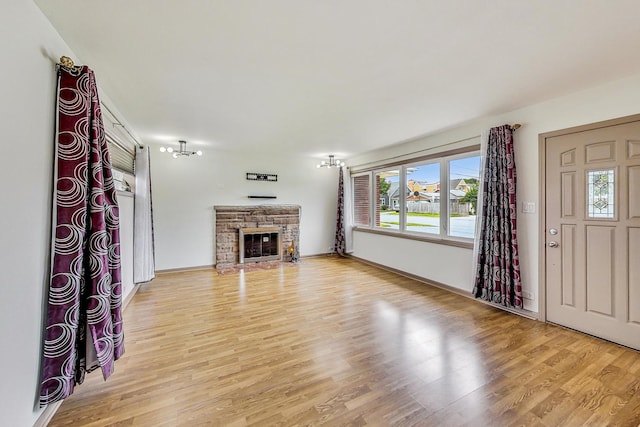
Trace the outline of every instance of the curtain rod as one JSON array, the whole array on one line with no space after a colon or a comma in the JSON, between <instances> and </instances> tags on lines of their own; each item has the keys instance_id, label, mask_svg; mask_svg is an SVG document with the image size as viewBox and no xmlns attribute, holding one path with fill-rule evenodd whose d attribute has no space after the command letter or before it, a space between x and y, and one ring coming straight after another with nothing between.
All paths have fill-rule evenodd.
<instances>
[{"instance_id":1,"label":"curtain rod","mask_svg":"<svg viewBox=\"0 0 640 427\"><path fill-rule=\"evenodd\" d=\"M125 125L121 123L118 117L112 112L108 106L101 102L101 107L105 108L111 115L115 119L115 123L113 123L113 126L119 126L123 128L125 132L129 135L134 143L138 147L143 148L144 146L137 141L137 140ZM73 60L69 57L65 56L61 56L59 61L56 65L68 68L73 68L75 65Z\"/></svg>"},{"instance_id":2,"label":"curtain rod","mask_svg":"<svg viewBox=\"0 0 640 427\"><path fill-rule=\"evenodd\" d=\"M101 102L101 106L105 108L111 115L115 120L117 122L113 123L114 128L116 126L120 126L129 135L136 146L140 148L144 148L145 147L136 140L136 139L132 134L127 128L126 126L122 124L116 115L110 110L108 106L102 103Z\"/></svg>"},{"instance_id":3,"label":"curtain rod","mask_svg":"<svg viewBox=\"0 0 640 427\"><path fill-rule=\"evenodd\" d=\"M411 152L400 154L393 156L373 161L363 163L356 165L349 165L350 169L367 169L373 167L377 164L384 164L408 157L411 158L409 160L413 157L435 150L442 149L448 146L465 142L478 138L482 135L476 135L471 137L470 137L459 140L453 141L435 146L426 148Z\"/></svg>"},{"instance_id":4,"label":"curtain rod","mask_svg":"<svg viewBox=\"0 0 640 427\"><path fill-rule=\"evenodd\" d=\"M143 148L143 145L140 144L127 128L123 125L112 111L105 105L103 105L116 120L118 122L113 124L121 126L131 137L132 139L138 147ZM61 56L58 65L63 66L69 68L74 68L74 61L70 58L66 56ZM511 125L511 129L515 131L515 130L519 129L522 125L518 123L514 123L516 124ZM424 151L423 149L419 151Z\"/></svg>"},{"instance_id":5,"label":"curtain rod","mask_svg":"<svg viewBox=\"0 0 640 427\"><path fill-rule=\"evenodd\" d=\"M366 169L380 163L384 164L390 161L394 161L397 159L413 156L437 149L456 144L463 142L472 140L476 138L480 138L481 135L477 135L471 137L438 145L436 146L423 149L390 157L374 161L372 161L356 165L352 165L348 166L348 169L355 169L357 170ZM521 123L516 123L510 126L513 131L514 131L522 127Z\"/></svg>"}]
</instances>

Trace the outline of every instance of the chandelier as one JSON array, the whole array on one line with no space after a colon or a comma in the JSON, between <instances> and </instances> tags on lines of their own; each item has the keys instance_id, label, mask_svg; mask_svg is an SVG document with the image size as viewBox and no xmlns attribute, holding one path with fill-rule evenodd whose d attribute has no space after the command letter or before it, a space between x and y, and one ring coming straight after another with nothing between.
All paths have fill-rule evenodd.
<instances>
[{"instance_id":1,"label":"chandelier","mask_svg":"<svg viewBox=\"0 0 640 427\"><path fill-rule=\"evenodd\" d=\"M186 148L187 141L179 140L180 146L178 152L171 147L161 147L160 150L162 152L167 152L171 154L173 158L177 158L183 156L187 156L195 155L202 156L203 152L199 150L197 151L188 151Z\"/></svg>"},{"instance_id":2,"label":"chandelier","mask_svg":"<svg viewBox=\"0 0 640 427\"><path fill-rule=\"evenodd\" d=\"M345 164L341 161L336 159L334 155L329 155L329 159L328 162L324 160L320 162L317 166L317 168L328 167L328 168L335 167L339 167Z\"/></svg>"}]
</instances>

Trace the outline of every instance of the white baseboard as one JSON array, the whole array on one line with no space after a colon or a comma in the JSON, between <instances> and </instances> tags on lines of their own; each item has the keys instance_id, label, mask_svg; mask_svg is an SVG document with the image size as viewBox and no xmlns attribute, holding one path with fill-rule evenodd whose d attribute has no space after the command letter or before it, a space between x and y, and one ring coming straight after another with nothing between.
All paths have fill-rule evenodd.
<instances>
[{"instance_id":1,"label":"white baseboard","mask_svg":"<svg viewBox=\"0 0 640 427\"><path fill-rule=\"evenodd\" d=\"M52 419L57 411L64 401L62 400L52 403L45 407L43 411L34 424L34 427L46 427ZM123 310L124 310L140 288L141 284L135 284L133 289L129 293L123 302Z\"/></svg>"},{"instance_id":2,"label":"white baseboard","mask_svg":"<svg viewBox=\"0 0 640 427\"><path fill-rule=\"evenodd\" d=\"M158 274L173 273L182 272L197 271L204 270L215 269L215 265L200 265L202 266L185 267L168 269L156 270L155 272L158 276Z\"/></svg>"},{"instance_id":3,"label":"white baseboard","mask_svg":"<svg viewBox=\"0 0 640 427\"><path fill-rule=\"evenodd\" d=\"M58 409L64 401L58 401L53 403L52 403L45 407L43 411L34 424L34 427L46 427L54 416Z\"/></svg>"},{"instance_id":4,"label":"white baseboard","mask_svg":"<svg viewBox=\"0 0 640 427\"><path fill-rule=\"evenodd\" d=\"M401 276L409 278L431 286L451 292L469 299L478 303L487 305L533 320L540 320L538 314L524 309L514 309L480 299L473 296L470 291L465 291L458 288L413 274L409 273L352 255L347 255L351 258L360 262L377 267L384 270L392 272Z\"/></svg>"},{"instance_id":5,"label":"white baseboard","mask_svg":"<svg viewBox=\"0 0 640 427\"><path fill-rule=\"evenodd\" d=\"M126 309L126 308L133 298L138 291L140 287L143 283L137 283L136 285L135 283L133 288L125 298L122 305L123 306L123 310Z\"/></svg>"},{"instance_id":6,"label":"white baseboard","mask_svg":"<svg viewBox=\"0 0 640 427\"><path fill-rule=\"evenodd\" d=\"M324 253L308 254L307 254L300 257L301 259L310 258L326 257L331 256L335 256L337 255L333 252L328 252Z\"/></svg>"}]
</instances>

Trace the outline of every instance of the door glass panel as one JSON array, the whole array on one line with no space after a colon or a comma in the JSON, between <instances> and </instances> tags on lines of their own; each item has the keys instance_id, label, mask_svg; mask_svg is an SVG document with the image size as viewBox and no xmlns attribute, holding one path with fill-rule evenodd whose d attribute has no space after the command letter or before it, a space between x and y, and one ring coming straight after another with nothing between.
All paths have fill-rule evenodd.
<instances>
[{"instance_id":1,"label":"door glass panel","mask_svg":"<svg viewBox=\"0 0 640 427\"><path fill-rule=\"evenodd\" d=\"M591 218L614 218L615 212L615 202L614 198L615 192L615 188L614 169L608 169L604 170L587 171L587 215Z\"/></svg>"}]
</instances>

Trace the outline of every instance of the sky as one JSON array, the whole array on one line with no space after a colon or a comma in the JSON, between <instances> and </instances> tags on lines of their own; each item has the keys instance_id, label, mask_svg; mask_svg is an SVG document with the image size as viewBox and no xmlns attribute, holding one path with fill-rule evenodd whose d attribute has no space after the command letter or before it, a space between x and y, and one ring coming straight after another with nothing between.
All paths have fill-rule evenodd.
<instances>
[{"instance_id":1,"label":"sky","mask_svg":"<svg viewBox=\"0 0 640 427\"><path fill-rule=\"evenodd\" d=\"M450 179L479 178L480 156L475 156L450 161ZM427 163L427 164L415 166L407 169L407 179L423 182L435 183L440 181L440 167L439 163ZM394 182L398 182L399 176L386 176L387 181Z\"/></svg>"}]
</instances>

